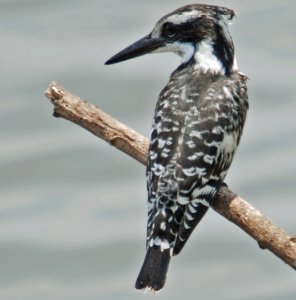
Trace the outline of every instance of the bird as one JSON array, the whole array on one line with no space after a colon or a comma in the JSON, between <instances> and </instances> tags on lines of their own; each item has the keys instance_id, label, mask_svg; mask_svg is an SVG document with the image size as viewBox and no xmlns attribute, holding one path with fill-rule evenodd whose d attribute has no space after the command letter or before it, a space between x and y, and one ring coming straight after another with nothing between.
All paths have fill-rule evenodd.
<instances>
[{"instance_id":1,"label":"bird","mask_svg":"<svg viewBox=\"0 0 296 300\"><path fill-rule=\"evenodd\" d=\"M171 52L181 56L181 62L171 75L168 83L161 92L157 101L153 119L146 172L148 199L148 214L146 244L146 255L135 285L136 289L154 293L160 291L164 286L171 257L180 253L194 229L206 213L217 195L231 164L242 134L248 109L247 76L238 70L233 41L228 28L235 16L234 10L225 7L200 4L193 4L184 6L162 17L150 33L110 58L105 64L109 65L131 59L148 53Z\"/></svg>"}]
</instances>

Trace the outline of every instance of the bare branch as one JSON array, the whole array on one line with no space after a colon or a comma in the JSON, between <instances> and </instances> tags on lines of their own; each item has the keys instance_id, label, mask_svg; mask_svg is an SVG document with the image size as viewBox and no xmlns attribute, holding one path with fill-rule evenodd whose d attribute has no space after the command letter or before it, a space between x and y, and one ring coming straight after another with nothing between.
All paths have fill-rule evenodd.
<instances>
[{"instance_id":1,"label":"bare branch","mask_svg":"<svg viewBox=\"0 0 296 300\"><path fill-rule=\"evenodd\" d=\"M148 143L147 139L102 111L93 105L83 100L67 91L55 82L52 82L45 94L54 106L54 111L53 115L56 117L61 117L70 121L86 129L92 133L135 159L145 165L147 159Z\"/></svg>"},{"instance_id":2,"label":"bare branch","mask_svg":"<svg viewBox=\"0 0 296 300\"><path fill-rule=\"evenodd\" d=\"M53 81L48 88L45 94L54 106L54 117L61 117L74 123L86 129L115 147L134 158L146 166L148 147L148 140L136 132L100 110L93 105L71 94L58 84ZM261 248L269 250L296 270L296 237L291 237L282 229L273 223L248 203L228 189L225 184L219 191L212 207L214 210L238 226L256 240Z\"/></svg>"}]
</instances>

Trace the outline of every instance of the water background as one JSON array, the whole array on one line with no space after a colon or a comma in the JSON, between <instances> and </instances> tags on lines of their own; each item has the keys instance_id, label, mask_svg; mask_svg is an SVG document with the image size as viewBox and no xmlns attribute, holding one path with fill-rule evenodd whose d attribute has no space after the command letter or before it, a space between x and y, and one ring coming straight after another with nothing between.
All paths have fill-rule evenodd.
<instances>
[{"instance_id":1,"label":"water background","mask_svg":"<svg viewBox=\"0 0 296 300\"><path fill-rule=\"evenodd\" d=\"M178 64L179 58L171 54L151 55L113 66L102 65L110 56L149 32L161 16L189 2L172 0L151 1L127 0L68 1L62 0L0 0L0 246L0 300L40 300L147 299L152 297L135 292L133 286L144 257L144 246L146 219L146 190L143 166L77 126L66 121L52 117L52 106L42 94L52 80L57 80L69 90L94 104L146 136L149 134L155 102L170 73ZM296 73L295 0L233 1L203 1L227 6L237 10L238 17L231 29L235 43L240 70L249 76L250 111L241 145L227 179L231 188L291 234L296 233L296 116L296 100L295 83ZM256 300L295 299L296 289L295 271L267 251L261 251L256 243L237 227L211 211L200 225L180 256L172 260L165 289L157 299Z\"/></svg>"}]
</instances>

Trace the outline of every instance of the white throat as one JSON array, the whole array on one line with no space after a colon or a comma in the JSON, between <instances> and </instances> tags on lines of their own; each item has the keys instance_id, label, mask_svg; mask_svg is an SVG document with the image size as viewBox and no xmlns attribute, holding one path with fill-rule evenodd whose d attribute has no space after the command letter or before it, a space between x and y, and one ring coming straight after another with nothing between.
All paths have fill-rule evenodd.
<instances>
[{"instance_id":1,"label":"white throat","mask_svg":"<svg viewBox=\"0 0 296 300\"><path fill-rule=\"evenodd\" d=\"M191 43L187 43L173 42L175 43L170 43L161 48L159 48L153 51L153 53L170 52L171 52L175 53L181 57L181 64L188 62L193 56L195 51L195 48L193 44Z\"/></svg>"},{"instance_id":2,"label":"white throat","mask_svg":"<svg viewBox=\"0 0 296 300\"><path fill-rule=\"evenodd\" d=\"M196 63L196 64L195 68L203 70L205 72L220 73L224 74L226 72L222 63L213 52L213 47L210 41L205 40L205 41L200 42L197 47L196 51L194 55Z\"/></svg>"},{"instance_id":3,"label":"white throat","mask_svg":"<svg viewBox=\"0 0 296 300\"><path fill-rule=\"evenodd\" d=\"M195 51L195 47L190 43L176 43L178 46L179 53L178 51L178 53L181 57L181 64L188 62L193 56Z\"/></svg>"},{"instance_id":4,"label":"white throat","mask_svg":"<svg viewBox=\"0 0 296 300\"><path fill-rule=\"evenodd\" d=\"M225 74L225 69L221 61L217 57L214 53L212 43L208 40L204 40L197 44L196 46L191 43L186 43L176 42L168 44L163 47L153 51L154 53L165 52L172 52L178 54L181 58L181 64L188 62L193 56L195 59L195 69L204 72L210 72L216 74L220 73L221 74ZM233 64L232 69L234 71L238 69L235 56Z\"/></svg>"}]
</instances>

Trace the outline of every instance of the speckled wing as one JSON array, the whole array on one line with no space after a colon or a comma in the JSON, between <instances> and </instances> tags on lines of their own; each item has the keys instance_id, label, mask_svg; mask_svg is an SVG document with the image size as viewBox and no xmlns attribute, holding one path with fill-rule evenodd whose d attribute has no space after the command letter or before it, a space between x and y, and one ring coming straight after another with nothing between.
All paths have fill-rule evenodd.
<instances>
[{"instance_id":1,"label":"speckled wing","mask_svg":"<svg viewBox=\"0 0 296 300\"><path fill-rule=\"evenodd\" d=\"M178 203L185 205L183 217L179 229L178 234L174 248L174 254L178 254L181 251L193 230L206 212L209 205L210 205L226 175L232 161L240 139L248 108L246 88L245 83L239 75L236 79L228 80L222 79L217 81L210 87L206 91L198 100L197 106L192 110L187 120L182 144L176 166L176 177L179 183L179 188Z\"/></svg>"}]
</instances>

